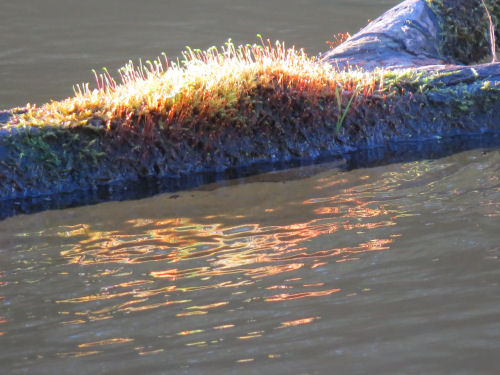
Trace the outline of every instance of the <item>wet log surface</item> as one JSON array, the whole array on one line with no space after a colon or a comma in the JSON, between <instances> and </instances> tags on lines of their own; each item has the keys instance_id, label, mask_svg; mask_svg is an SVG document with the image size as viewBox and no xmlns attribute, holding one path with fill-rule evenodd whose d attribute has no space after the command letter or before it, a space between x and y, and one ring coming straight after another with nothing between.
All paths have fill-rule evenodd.
<instances>
[{"instance_id":1,"label":"wet log surface","mask_svg":"<svg viewBox=\"0 0 500 375\"><path fill-rule=\"evenodd\" d=\"M223 178L236 177L272 167L283 167L341 156L352 161L351 165L376 163L383 159L426 157L441 154L435 150L441 147L442 153L459 150L458 146L440 146L448 136L452 145L460 144L470 149L472 139L478 139L477 146L483 145L485 138L497 146L500 129L500 63L466 65L473 50L475 58L488 56L488 40L475 41L476 49L459 30L464 30L474 35L477 30L468 30L472 25L483 30L477 19L472 23L467 17L481 17L479 1L441 1L407 0L386 13L336 48L324 54L321 59L341 69L356 66L365 70L389 69L399 76L414 72L417 78L397 81L393 95L367 97L350 110L340 131L335 132L335 121L330 114L337 112L336 98L325 98L322 102L311 105L304 97L294 97L293 111L284 111L278 102L269 100L270 92L256 87L251 99L262 104L259 117L245 132L234 127L214 131L208 142L187 131L182 136L166 135L156 128L146 141L137 133L131 132L124 139L122 130L112 127L107 131L98 119L92 126L78 128L50 127L18 127L9 123L16 114L15 110L0 111L0 217L31 210L89 203L102 200L141 196L142 192L154 192L180 189ZM500 6L491 1L495 23L500 17ZM459 27L449 28L449 17L454 17ZM137 118L137 128L145 125ZM443 9L453 9L442 14Z\"/></svg>"},{"instance_id":2,"label":"wet log surface","mask_svg":"<svg viewBox=\"0 0 500 375\"><path fill-rule=\"evenodd\" d=\"M366 70L381 68L402 68L452 63L451 59L440 55L439 40L440 30L438 19L426 2L421 0L410 0L404 2L388 11L336 48L324 54L321 59L341 68L354 67L360 67Z\"/></svg>"},{"instance_id":3,"label":"wet log surface","mask_svg":"<svg viewBox=\"0 0 500 375\"><path fill-rule=\"evenodd\" d=\"M471 64L489 56L490 52L488 34L489 25L485 10L480 0L406 0L388 11L334 49L323 54L322 59L341 68L358 66L366 70L381 68L398 68L419 67L428 65ZM486 0L498 33L500 18L500 3L496 0Z\"/></svg>"}]
</instances>

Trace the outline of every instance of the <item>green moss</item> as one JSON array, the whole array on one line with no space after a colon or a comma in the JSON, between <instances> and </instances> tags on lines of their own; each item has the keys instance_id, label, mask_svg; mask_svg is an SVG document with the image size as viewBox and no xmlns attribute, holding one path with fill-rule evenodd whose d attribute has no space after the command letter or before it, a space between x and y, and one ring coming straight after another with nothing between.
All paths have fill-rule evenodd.
<instances>
[{"instance_id":1,"label":"green moss","mask_svg":"<svg viewBox=\"0 0 500 375\"><path fill-rule=\"evenodd\" d=\"M98 165L101 159L106 156L101 147L102 138L94 136L79 134L73 129L50 127L27 127L16 129L15 133L3 139L4 147L10 150L10 160L8 164L15 174L21 173L27 176L32 176L33 182L40 176L51 179L58 179L67 178L70 173L77 175L79 171L74 168L90 170Z\"/></svg>"},{"instance_id":2,"label":"green moss","mask_svg":"<svg viewBox=\"0 0 500 375\"><path fill-rule=\"evenodd\" d=\"M441 36L440 47L440 51L443 57L447 57L464 64L470 64L491 56L490 49L489 33L488 32L489 24L485 10L480 0L425 0L439 20L443 31ZM497 45L500 46L500 1L496 0L485 0L487 6L489 10L496 29L496 33Z\"/></svg>"}]
</instances>

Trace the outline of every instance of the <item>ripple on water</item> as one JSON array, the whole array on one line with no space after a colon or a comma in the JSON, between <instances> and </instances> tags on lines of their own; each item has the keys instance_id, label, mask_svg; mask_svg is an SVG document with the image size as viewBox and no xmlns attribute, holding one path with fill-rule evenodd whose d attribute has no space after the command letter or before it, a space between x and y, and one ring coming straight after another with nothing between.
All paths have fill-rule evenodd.
<instances>
[{"instance_id":1,"label":"ripple on water","mask_svg":"<svg viewBox=\"0 0 500 375\"><path fill-rule=\"evenodd\" d=\"M0 355L0 365L16 372L36 367L42 374L66 368L67 373L79 373L78 364L85 363L88 373L105 369L135 374L139 368L161 373L162 366L180 370L189 368L195 373L215 373L237 367L279 373L289 370L323 372L335 365L340 371L353 368L361 357L360 372L371 367L374 373L390 373L391 366L406 364L418 370L469 368L474 364L488 371L493 367L492 352L498 348L498 276L500 195L499 150L488 152L472 151L433 161L422 161L347 171L326 168L309 177L280 179L279 175L293 176L294 171L278 172L247 179L181 193L174 200L165 195L133 202L110 203L12 218L0 223L0 340L9 343ZM437 361L463 352L468 352L455 362ZM154 355L154 364L140 360Z\"/></svg>"}]
</instances>

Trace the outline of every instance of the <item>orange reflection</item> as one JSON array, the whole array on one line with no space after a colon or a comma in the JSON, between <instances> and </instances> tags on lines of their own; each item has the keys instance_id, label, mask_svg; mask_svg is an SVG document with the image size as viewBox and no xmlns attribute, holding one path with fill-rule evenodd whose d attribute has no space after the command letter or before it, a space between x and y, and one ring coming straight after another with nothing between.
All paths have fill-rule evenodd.
<instances>
[{"instance_id":1,"label":"orange reflection","mask_svg":"<svg viewBox=\"0 0 500 375\"><path fill-rule=\"evenodd\" d=\"M265 301L272 302L300 299L305 298L325 296L335 293L339 292L341 290L339 289L332 289L328 290L312 292L306 292L291 294L280 294L266 298Z\"/></svg>"},{"instance_id":2,"label":"orange reflection","mask_svg":"<svg viewBox=\"0 0 500 375\"><path fill-rule=\"evenodd\" d=\"M200 347L208 345L206 341L198 341L200 342L195 342L186 344L186 346L190 346L188 347L195 346Z\"/></svg>"},{"instance_id":3,"label":"orange reflection","mask_svg":"<svg viewBox=\"0 0 500 375\"><path fill-rule=\"evenodd\" d=\"M332 180L327 178L323 178L318 180L319 185L314 187L316 190L320 190L330 188L337 185L344 184L350 182L345 178L341 178Z\"/></svg>"},{"instance_id":4,"label":"orange reflection","mask_svg":"<svg viewBox=\"0 0 500 375\"><path fill-rule=\"evenodd\" d=\"M228 325L224 325L213 327L214 330L220 330L227 329L235 327L235 325L233 324L226 324Z\"/></svg>"},{"instance_id":5,"label":"orange reflection","mask_svg":"<svg viewBox=\"0 0 500 375\"><path fill-rule=\"evenodd\" d=\"M307 287L319 287L324 286L324 283L320 282L322 283L309 284L305 284L302 286Z\"/></svg>"},{"instance_id":6,"label":"orange reflection","mask_svg":"<svg viewBox=\"0 0 500 375\"><path fill-rule=\"evenodd\" d=\"M363 184L354 188L341 188L349 181L336 178L319 179L310 191L316 196L290 203L292 214L280 206L272 207L266 202L258 219L252 220L238 213L207 215L203 212L199 218L179 217L155 219L140 217L128 220L118 228L98 229L92 225L62 227L58 232L62 236L70 236L77 240L72 247L61 252L61 256L81 271L92 270L94 279L106 280L106 286L88 295L74 295L56 302L63 304L81 305L81 309L68 315L65 324L83 324L93 320L108 319L119 313L132 313L155 309L170 309L172 318L186 318L192 316L212 314L217 309L228 305L229 298L221 298L221 293L231 294L222 290L211 300L196 301L200 291L233 288L233 293L251 290L253 294L244 303L260 300L276 302L326 296L339 292L335 285L309 280L309 273L317 274L318 268L341 267L344 262L356 261L368 252L388 250L397 236L394 232L397 218L405 214L389 209L389 203L374 201L372 192L389 188L369 182L370 178L361 178ZM220 325L213 329L228 329L234 325ZM299 320L287 322L290 327ZM302 282L289 285L304 278Z\"/></svg>"},{"instance_id":7,"label":"orange reflection","mask_svg":"<svg viewBox=\"0 0 500 375\"><path fill-rule=\"evenodd\" d=\"M339 214L340 210L339 207L322 207L317 209L316 209L313 211L317 214L322 215L326 215Z\"/></svg>"},{"instance_id":8,"label":"orange reflection","mask_svg":"<svg viewBox=\"0 0 500 375\"><path fill-rule=\"evenodd\" d=\"M321 317L307 317L309 318L304 318L295 320L282 322L280 326L277 328L283 328L297 326L309 324L320 318Z\"/></svg>"},{"instance_id":9,"label":"orange reflection","mask_svg":"<svg viewBox=\"0 0 500 375\"><path fill-rule=\"evenodd\" d=\"M98 346L127 343L133 341L133 339L129 338L112 338L108 339L92 342L84 343L77 346L80 348L87 348L97 346Z\"/></svg>"},{"instance_id":10,"label":"orange reflection","mask_svg":"<svg viewBox=\"0 0 500 375\"><path fill-rule=\"evenodd\" d=\"M61 358L71 358L69 357L77 358L84 357L101 353L101 351L90 351L82 352L84 351L79 351L77 352L57 353L56 355Z\"/></svg>"},{"instance_id":11,"label":"orange reflection","mask_svg":"<svg viewBox=\"0 0 500 375\"><path fill-rule=\"evenodd\" d=\"M128 288L133 286L137 286L147 284L149 284L153 282L149 280L134 280L136 281L132 281L121 283L107 287L103 288L104 290L108 291L113 289L124 288Z\"/></svg>"},{"instance_id":12,"label":"orange reflection","mask_svg":"<svg viewBox=\"0 0 500 375\"><path fill-rule=\"evenodd\" d=\"M79 225L69 226L60 227L60 231L57 232L57 235L61 237L72 237L88 235L89 231L89 227L90 228L88 224L81 224Z\"/></svg>"},{"instance_id":13,"label":"orange reflection","mask_svg":"<svg viewBox=\"0 0 500 375\"><path fill-rule=\"evenodd\" d=\"M393 239L373 239L366 243L364 243L360 244L360 247L369 251L388 250L390 246L386 246L393 242Z\"/></svg>"},{"instance_id":14,"label":"orange reflection","mask_svg":"<svg viewBox=\"0 0 500 375\"><path fill-rule=\"evenodd\" d=\"M329 263L326 262L315 262L311 267L312 269L320 267L325 265Z\"/></svg>"},{"instance_id":15,"label":"orange reflection","mask_svg":"<svg viewBox=\"0 0 500 375\"><path fill-rule=\"evenodd\" d=\"M238 337L239 340L247 340L257 338L262 336L264 332L265 331L257 331L255 332L249 332L247 335L241 336Z\"/></svg>"},{"instance_id":16,"label":"orange reflection","mask_svg":"<svg viewBox=\"0 0 500 375\"><path fill-rule=\"evenodd\" d=\"M56 301L56 303L78 303L94 301L103 300L108 300L114 298L120 297L127 296L131 294L131 292L121 292L123 293L118 293L112 294L106 293L94 295L92 295L61 300Z\"/></svg>"},{"instance_id":17,"label":"orange reflection","mask_svg":"<svg viewBox=\"0 0 500 375\"><path fill-rule=\"evenodd\" d=\"M178 335L183 336L191 335L193 334L205 332L204 331L203 329L197 329L199 330L182 331L178 333Z\"/></svg>"},{"instance_id":18,"label":"orange reflection","mask_svg":"<svg viewBox=\"0 0 500 375\"><path fill-rule=\"evenodd\" d=\"M185 308L188 310L204 310L211 309L227 305L230 302L226 302L227 301L223 302L213 303L212 304L201 306L192 306Z\"/></svg>"},{"instance_id":19,"label":"orange reflection","mask_svg":"<svg viewBox=\"0 0 500 375\"><path fill-rule=\"evenodd\" d=\"M170 270L158 271L154 271L150 273L152 277L159 278L169 279L174 281L176 280L178 276L177 274L178 270L176 269L168 269Z\"/></svg>"},{"instance_id":20,"label":"orange reflection","mask_svg":"<svg viewBox=\"0 0 500 375\"><path fill-rule=\"evenodd\" d=\"M270 286L266 288L267 290L284 289L293 289L293 286L287 285L272 285L274 286Z\"/></svg>"}]
</instances>

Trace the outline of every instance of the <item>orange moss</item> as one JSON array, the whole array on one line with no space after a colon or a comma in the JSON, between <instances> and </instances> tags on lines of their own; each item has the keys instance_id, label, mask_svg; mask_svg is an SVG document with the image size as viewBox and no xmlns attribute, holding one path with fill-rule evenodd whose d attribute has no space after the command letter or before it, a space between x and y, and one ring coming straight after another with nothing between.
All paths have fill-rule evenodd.
<instances>
[{"instance_id":1,"label":"orange moss","mask_svg":"<svg viewBox=\"0 0 500 375\"><path fill-rule=\"evenodd\" d=\"M339 45L345 42L351 35L348 33L340 33L333 35L332 41L326 41L326 44L330 47L328 48L333 49Z\"/></svg>"},{"instance_id":2,"label":"orange moss","mask_svg":"<svg viewBox=\"0 0 500 375\"><path fill-rule=\"evenodd\" d=\"M15 117L11 122L24 125L86 126L97 118L109 129L111 125L126 128L133 127L142 122L145 127L160 127L164 129L174 126L188 127L196 123L210 121L214 127L230 123L244 125L246 120L241 113L239 104L243 98L251 108L254 90L279 89L291 96L302 96L312 103L317 103L323 98L334 98L338 103L337 123L344 117L352 101L353 107L359 99L384 90L384 72L366 73L360 70L340 71L309 56L302 49L286 48L284 43L265 41L261 39L261 43L236 47L230 40L220 49L213 47L205 51L189 49L183 53L183 60L171 63L165 55L152 62L148 61L136 67L132 61L119 70L121 84L117 83L106 69L101 73L94 72L97 85L96 89L91 90L88 83L74 86L75 96L61 101L54 101L40 107L32 106L27 108L27 112Z\"/></svg>"}]
</instances>

